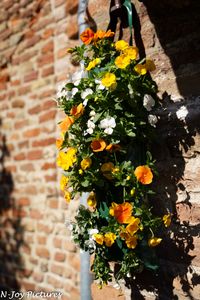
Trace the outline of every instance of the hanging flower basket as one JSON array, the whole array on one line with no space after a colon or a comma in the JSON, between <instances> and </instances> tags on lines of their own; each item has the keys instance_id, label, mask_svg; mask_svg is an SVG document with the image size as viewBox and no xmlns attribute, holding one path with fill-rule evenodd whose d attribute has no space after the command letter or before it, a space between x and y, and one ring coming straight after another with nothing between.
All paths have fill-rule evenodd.
<instances>
[{"instance_id":1,"label":"hanging flower basket","mask_svg":"<svg viewBox=\"0 0 200 300\"><path fill-rule=\"evenodd\" d=\"M80 35L84 45L69 50L75 60L81 62L82 67L80 71L73 74L70 81L63 85L58 94L58 105L67 115L59 124L61 131L61 138L57 140L58 154L57 163L63 170L63 175L61 179L61 187L68 203L77 193L88 192L87 207L80 205L72 225L72 232L74 241L82 249L95 256L91 268L100 285L106 284L114 277L116 281L127 276L140 272L145 268L154 270L158 267L154 248L161 243L162 239L159 235L160 229L170 226L170 215L168 214L162 217L154 216L148 202L148 195L154 194L150 187L156 172L151 154L149 150L157 120L151 111L154 106L158 105L156 98L157 86L148 73L155 69L154 63L149 59L139 61L138 56L138 49L121 40L116 42L111 41L114 33L110 31L106 32L99 30L95 33L88 28ZM117 271L113 272L110 267L110 262L117 262Z\"/></svg>"}]
</instances>

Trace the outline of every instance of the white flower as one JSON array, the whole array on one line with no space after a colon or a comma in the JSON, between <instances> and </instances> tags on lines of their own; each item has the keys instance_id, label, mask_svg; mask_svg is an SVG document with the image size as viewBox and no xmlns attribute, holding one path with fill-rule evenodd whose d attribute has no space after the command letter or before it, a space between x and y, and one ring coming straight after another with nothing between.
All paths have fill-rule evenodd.
<instances>
[{"instance_id":1,"label":"white flower","mask_svg":"<svg viewBox=\"0 0 200 300\"><path fill-rule=\"evenodd\" d=\"M85 131L89 134L92 134L94 130L95 126L94 121L93 123L91 119L90 118L87 122L88 129Z\"/></svg>"},{"instance_id":2,"label":"white flower","mask_svg":"<svg viewBox=\"0 0 200 300\"><path fill-rule=\"evenodd\" d=\"M92 237L93 234L96 234L100 231L98 229L94 228L95 229L90 229L88 230L88 234Z\"/></svg>"},{"instance_id":3,"label":"white flower","mask_svg":"<svg viewBox=\"0 0 200 300\"><path fill-rule=\"evenodd\" d=\"M72 76L72 80L75 86L78 86L82 78L83 78L87 77L87 73L83 70L82 70L75 72Z\"/></svg>"},{"instance_id":4,"label":"white flower","mask_svg":"<svg viewBox=\"0 0 200 300\"><path fill-rule=\"evenodd\" d=\"M92 128L88 128L86 131L87 134L92 134L94 130Z\"/></svg>"},{"instance_id":5,"label":"white flower","mask_svg":"<svg viewBox=\"0 0 200 300\"><path fill-rule=\"evenodd\" d=\"M76 96L74 95L78 92L78 88L73 88L71 92L73 97L74 96Z\"/></svg>"},{"instance_id":6,"label":"white flower","mask_svg":"<svg viewBox=\"0 0 200 300\"><path fill-rule=\"evenodd\" d=\"M93 109L92 112L91 110L89 114L91 118L92 119L95 117L96 113Z\"/></svg>"},{"instance_id":7,"label":"white flower","mask_svg":"<svg viewBox=\"0 0 200 300\"><path fill-rule=\"evenodd\" d=\"M95 89L100 90L104 90L105 89L105 85L104 87L103 84L102 85L101 80L96 79L95 82L97 84L97 88Z\"/></svg>"},{"instance_id":8,"label":"white flower","mask_svg":"<svg viewBox=\"0 0 200 300\"><path fill-rule=\"evenodd\" d=\"M155 101L151 95L145 94L143 100L143 106L145 107L147 111L151 111L153 106L155 105Z\"/></svg>"},{"instance_id":9,"label":"white flower","mask_svg":"<svg viewBox=\"0 0 200 300\"><path fill-rule=\"evenodd\" d=\"M93 93L92 89L88 88L87 89L81 92L81 97L83 100L86 99L87 96L93 94Z\"/></svg>"},{"instance_id":10,"label":"white flower","mask_svg":"<svg viewBox=\"0 0 200 300\"><path fill-rule=\"evenodd\" d=\"M86 99L83 101L83 104L86 108L88 101L88 99Z\"/></svg>"},{"instance_id":11,"label":"white flower","mask_svg":"<svg viewBox=\"0 0 200 300\"><path fill-rule=\"evenodd\" d=\"M116 126L116 123L114 118L113 117L109 117L107 118L106 118L102 120L101 121L99 127L102 129L104 129L104 132L107 134L111 135L113 132L113 128L117 127Z\"/></svg>"},{"instance_id":12,"label":"white flower","mask_svg":"<svg viewBox=\"0 0 200 300\"><path fill-rule=\"evenodd\" d=\"M188 111L186 107L185 106L181 106L177 112L176 113L177 118L181 121L185 121L185 119L189 112Z\"/></svg>"},{"instance_id":13,"label":"white flower","mask_svg":"<svg viewBox=\"0 0 200 300\"><path fill-rule=\"evenodd\" d=\"M156 127L156 123L158 122L157 116L153 115L150 114L148 117L148 121L151 126Z\"/></svg>"},{"instance_id":14,"label":"white flower","mask_svg":"<svg viewBox=\"0 0 200 300\"><path fill-rule=\"evenodd\" d=\"M68 98L71 96L71 92L67 91L65 88L66 82L62 82L64 83L58 85L57 92L57 98L65 97Z\"/></svg>"}]
</instances>

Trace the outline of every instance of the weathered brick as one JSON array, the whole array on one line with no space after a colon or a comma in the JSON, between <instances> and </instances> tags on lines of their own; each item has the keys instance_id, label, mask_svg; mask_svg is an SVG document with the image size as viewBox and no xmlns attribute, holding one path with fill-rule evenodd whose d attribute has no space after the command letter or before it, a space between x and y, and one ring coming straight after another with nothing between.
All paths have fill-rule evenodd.
<instances>
[{"instance_id":1,"label":"weathered brick","mask_svg":"<svg viewBox=\"0 0 200 300\"><path fill-rule=\"evenodd\" d=\"M29 151L27 154L27 159L30 160L35 160L42 159L43 157L43 151L41 150L31 150L33 151Z\"/></svg>"},{"instance_id":2,"label":"weathered brick","mask_svg":"<svg viewBox=\"0 0 200 300\"><path fill-rule=\"evenodd\" d=\"M67 13L74 14L77 12L78 6L78 0L68 0L68 3L66 9Z\"/></svg>"},{"instance_id":3,"label":"weathered brick","mask_svg":"<svg viewBox=\"0 0 200 300\"><path fill-rule=\"evenodd\" d=\"M28 125L28 120L21 120L14 123L15 130L16 129L20 129Z\"/></svg>"},{"instance_id":4,"label":"weathered brick","mask_svg":"<svg viewBox=\"0 0 200 300\"><path fill-rule=\"evenodd\" d=\"M27 157L26 156L24 153L20 153L14 156L14 160L18 161L23 160Z\"/></svg>"},{"instance_id":5,"label":"weathered brick","mask_svg":"<svg viewBox=\"0 0 200 300\"><path fill-rule=\"evenodd\" d=\"M30 129L26 131L25 131L23 135L25 136L23 137L29 138L38 136L40 133L40 128L32 128L34 129Z\"/></svg>"},{"instance_id":6,"label":"weathered brick","mask_svg":"<svg viewBox=\"0 0 200 300\"><path fill-rule=\"evenodd\" d=\"M66 254L63 252L56 252L54 256L54 260L60 262L64 262L66 258Z\"/></svg>"},{"instance_id":7,"label":"weathered brick","mask_svg":"<svg viewBox=\"0 0 200 300\"><path fill-rule=\"evenodd\" d=\"M31 209L30 214L30 218L35 219L41 219L42 218L42 214L40 210L36 209Z\"/></svg>"},{"instance_id":8,"label":"weathered brick","mask_svg":"<svg viewBox=\"0 0 200 300\"><path fill-rule=\"evenodd\" d=\"M52 66L48 67L42 70L42 77L46 77L47 76L55 74L54 73L54 68L55 67Z\"/></svg>"},{"instance_id":9,"label":"weathered brick","mask_svg":"<svg viewBox=\"0 0 200 300\"><path fill-rule=\"evenodd\" d=\"M27 163L22 165L21 164L20 169L23 171L30 172L31 171L35 171L34 165L30 163Z\"/></svg>"},{"instance_id":10,"label":"weathered brick","mask_svg":"<svg viewBox=\"0 0 200 300\"><path fill-rule=\"evenodd\" d=\"M47 240L47 237L45 235L41 235L37 237L37 240L40 245L45 245Z\"/></svg>"},{"instance_id":11,"label":"weathered brick","mask_svg":"<svg viewBox=\"0 0 200 300\"><path fill-rule=\"evenodd\" d=\"M46 162L46 163L43 164L41 168L42 170L55 169L56 167L56 163L55 162L51 163Z\"/></svg>"},{"instance_id":12,"label":"weathered brick","mask_svg":"<svg viewBox=\"0 0 200 300\"><path fill-rule=\"evenodd\" d=\"M56 115L56 111L54 110L50 111L49 111L43 114L39 117L39 123L41 123L49 121L54 119Z\"/></svg>"},{"instance_id":13,"label":"weathered brick","mask_svg":"<svg viewBox=\"0 0 200 300\"><path fill-rule=\"evenodd\" d=\"M37 79L38 77L38 71L31 71L31 72L25 75L24 78L24 82L29 82Z\"/></svg>"},{"instance_id":14,"label":"weathered brick","mask_svg":"<svg viewBox=\"0 0 200 300\"><path fill-rule=\"evenodd\" d=\"M44 247L37 247L36 251L36 255L43 258L48 259L50 258L50 254L48 249Z\"/></svg>"},{"instance_id":15,"label":"weathered brick","mask_svg":"<svg viewBox=\"0 0 200 300\"><path fill-rule=\"evenodd\" d=\"M52 264L51 268L51 272L61 276L63 275L65 267L62 265L56 264Z\"/></svg>"},{"instance_id":16,"label":"weathered brick","mask_svg":"<svg viewBox=\"0 0 200 300\"><path fill-rule=\"evenodd\" d=\"M17 201L18 205L21 206L29 206L30 204L30 199L28 198L19 198Z\"/></svg>"},{"instance_id":17,"label":"weathered brick","mask_svg":"<svg viewBox=\"0 0 200 300\"><path fill-rule=\"evenodd\" d=\"M56 248L61 248L62 246L62 239L58 237L55 237L53 240L53 246Z\"/></svg>"},{"instance_id":18,"label":"weathered brick","mask_svg":"<svg viewBox=\"0 0 200 300\"><path fill-rule=\"evenodd\" d=\"M54 45L53 41L48 41L42 48L41 50L43 54L45 54L49 52L53 52L54 46Z\"/></svg>"},{"instance_id":19,"label":"weathered brick","mask_svg":"<svg viewBox=\"0 0 200 300\"><path fill-rule=\"evenodd\" d=\"M33 114L38 114L41 110L41 105L37 105L28 110L28 113L32 115Z\"/></svg>"},{"instance_id":20,"label":"weathered brick","mask_svg":"<svg viewBox=\"0 0 200 300\"><path fill-rule=\"evenodd\" d=\"M54 32L54 29L53 28L49 28L47 29L43 32L42 37L43 39L47 39L52 36L53 36Z\"/></svg>"},{"instance_id":21,"label":"weathered brick","mask_svg":"<svg viewBox=\"0 0 200 300\"><path fill-rule=\"evenodd\" d=\"M47 64L52 64L54 61L54 55L51 53L47 53L49 54L44 54L38 58L37 63L38 61L38 66L39 68Z\"/></svg>"},{"instance_id":22,"label":"weathered brick","mask_svg":"<svg viewBox=\"0 0 200 300\"><path fill-rule=\"evenodd\" d=\"M54 138L48 138L44 139L35 141L32 142L32 147L44 147L50 145L55 144L56 139Z\"/></svg>"}]
</instances>

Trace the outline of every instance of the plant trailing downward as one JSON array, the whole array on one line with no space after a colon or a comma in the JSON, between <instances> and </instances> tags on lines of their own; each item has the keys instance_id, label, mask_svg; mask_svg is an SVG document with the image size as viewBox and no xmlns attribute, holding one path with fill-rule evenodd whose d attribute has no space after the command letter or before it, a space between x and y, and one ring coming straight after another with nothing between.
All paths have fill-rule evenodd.
<instances>
[{"instance_id":1,"label":"plant trailing downward","mask_svg":"<svg viewBox=\"0 0 200 300\"><path fill-rule=\"evenodd\" d=\"M65 112L66 116L59 124L61 131L61 137L56 141L59 152L57 160L58 165L63 169L63 173L60 184L68 203L77 193L88 192L87 207L80 206L71 227L74 241L82 249L94 255L92 270L101 285L111 280L113 276L118 280L134 273L140 272L145 268L154 270L157 268L155 248L163 240L159 236L159 229L170 226L170 214L160 217L154 216L147 200L148 194L153 194L151 184L156 173L153 160L149 150L157 120L156 116L151 113L152 107L159 104L156 101L157 86L148 73L155 69L154 63L149 59L139 61L138 56L138 48L129 45L123 40L113 42L111 38L114 34L110 31L106 32L99 30L95 33L88 28L80 35L84 45L69 50L73 58L82 63L82 69L72 75L71 81L64 84L58 93L58 105ZM110 267L110 262L116 262L118 266L117 272L113 273Z\"/></svg>"}]
</instances>

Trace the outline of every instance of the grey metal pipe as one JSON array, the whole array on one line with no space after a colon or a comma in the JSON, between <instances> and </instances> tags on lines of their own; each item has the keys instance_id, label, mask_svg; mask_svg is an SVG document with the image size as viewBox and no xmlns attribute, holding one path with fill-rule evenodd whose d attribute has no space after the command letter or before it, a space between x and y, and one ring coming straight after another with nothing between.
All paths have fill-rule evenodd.
<instances>
[{"instance_id":1,"label":"grey metal pipe","mask_svg":"<svg viewBox=\"0 0 200 300\"><path fill-rule=\"evenodd\" d=\"M83 250L80 254L80 299L83 300L91 300L91 289L92 277L90 271L90 256L88 252L84 251ZM88 0L79 0L78 13L78 17L79 35L87 28L86 15L86 7L87 9ZM87 206L87 201L88 193L83 193L83 194L80 198L80 204Z\"/></svg>"}]
</instances>

